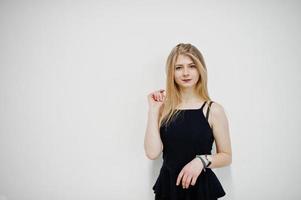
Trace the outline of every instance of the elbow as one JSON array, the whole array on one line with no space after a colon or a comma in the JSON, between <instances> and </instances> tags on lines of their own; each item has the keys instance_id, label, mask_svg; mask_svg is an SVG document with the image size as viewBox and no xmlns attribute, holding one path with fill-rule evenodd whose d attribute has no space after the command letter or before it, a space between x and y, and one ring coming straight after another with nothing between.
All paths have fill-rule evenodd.
<instances>
[{"instance_id":1,"label":"elbow","mask_svg":"<svg viewBox=\"0 0 301 200\"><path fill-rule=\"evenodd\" d=\"M232 163L232 155L229 155L228 158L228 165L230 166Z\"/></svg>"},{"instance_id":2,"label":"elbow","mask_svg":"<svg viewBox=\"0 0 301 200\"><path fill-rule=\"evenodd\" d=\"M155 160L160 156L160 152L159 154L147 154L146 152L146 157L151 160Z\"/></svg>"},{"instance_id":3,"label":"elbow","mask_svg":"<svg viewBox=\"0 0 301 200\"><path fill-rule=\"evenodd\" d=\"M231 160L228 162L228 166L231 166L232 162L232 160Z\"/></svg>"},{"instance_id":4,"label":"elbow","mask_svg":"<svg viewBox=\"0 0 301 200\"><path fill-rule=\"evenodd\" d=\"M156 160L160 156L162 151L163 151L163 145L160 145L162 146L158 149L153 149L151 150L147 148L146 147L145 145L145 155L148 159L152 160Z\"/></svg>"}]
</instances>

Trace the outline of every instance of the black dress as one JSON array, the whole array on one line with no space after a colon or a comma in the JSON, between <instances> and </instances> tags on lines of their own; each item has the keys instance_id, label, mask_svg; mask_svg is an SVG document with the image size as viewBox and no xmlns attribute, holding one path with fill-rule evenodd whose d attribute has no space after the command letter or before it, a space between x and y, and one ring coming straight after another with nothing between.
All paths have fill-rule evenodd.
<instances>
[{"instance_id":1,"label":"black dress","mask_svg":"<svg viewBox=\"0 0 301 200\"><path fill-rule=\"evenodd\" d=\"M213 132L208 122L208 119L210 107L213 101L210 102L205 117L203 113L203 108L206 103L206 100L201 107L197 109L190 109L180 110L180 112L176 119L166 126L160 126L160 135L163 145L163 163L158 177L152 188L155 194L155 200L213 200L223 196L226 194L221 184L213 171L209 168L207 168L201 172L196 181L195 185L189 185L188 189L182 189L182 178L180 184L176 186L176 181L179 173L185 165L195 158L196 155L211 154L212 147L214 140Z\"/></svg>"}]
</instances>

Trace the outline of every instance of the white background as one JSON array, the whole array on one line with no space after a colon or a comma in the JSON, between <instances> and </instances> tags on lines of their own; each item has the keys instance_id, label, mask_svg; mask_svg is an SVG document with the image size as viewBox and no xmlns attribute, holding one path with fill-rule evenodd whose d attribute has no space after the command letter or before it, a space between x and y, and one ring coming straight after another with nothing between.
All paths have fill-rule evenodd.
<instances>
[{"instance_id":1,"label":"white background","mask_svg":"<svg viewBox=\"0 0 301 200\"><path fill-rule=\"evenodd\" d=\"M193 44L203 53L208 70L208 88L211 99L223 105L229 120L233 157L232 165L214 170L227 193L222 199L236 200L300 199L301 173L301 163L297 153L301 144L300 102L301 98L300 86L301 42L301 30L300 1L147 1L1 1L0 6L0 182L0 200L85 200L89 199L124 200L153 200L152 187L158 175L162 160L148 160L144 153L143 144L148 106L146 95L152 91L165 87L165 63L170 50L180 42Z\"/></svg>"}]
</instances>

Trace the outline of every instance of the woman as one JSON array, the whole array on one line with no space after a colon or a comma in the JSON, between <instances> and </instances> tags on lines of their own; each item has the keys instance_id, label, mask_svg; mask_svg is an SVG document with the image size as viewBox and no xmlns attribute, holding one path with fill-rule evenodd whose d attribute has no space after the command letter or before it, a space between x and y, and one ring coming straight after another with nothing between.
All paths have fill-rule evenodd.
<instances>
[{"instance_id":1,"label":"woman","mask_svg":"<svg viewBox=\"0 0 301 200\"><path fill-rule=\"evenodd\" d=\"M145 153L148 158L153 160L158 158L163 150L163 164L161 168L160 173L153 187L156 200L215 200L226 194L221 184L215 174L211 169L226 166L232 164L232 152L227 118L222 105L210 99L207 88L207 69L202 54L194 45L181 43L173 48L167 60L166 67L167 80L166 81L166 90L161 90L153 92L148 95L148 103L149 105L147 125L144 142ZM217 153L213 155L211 153L212 145L215 140Z\"/></svg>"}]
</instances>

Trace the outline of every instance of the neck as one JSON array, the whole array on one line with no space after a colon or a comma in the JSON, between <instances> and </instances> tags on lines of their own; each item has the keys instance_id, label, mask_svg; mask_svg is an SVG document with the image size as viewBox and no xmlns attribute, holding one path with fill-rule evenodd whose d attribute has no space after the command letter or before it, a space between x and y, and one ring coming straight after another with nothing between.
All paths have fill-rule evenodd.
<instances>
[{"instance_id":1,"label":"neck","mask_svg":"<svg viewBox=\"0 0 301 200\"><path fill-rule=\"evenodd\" d=\"M195 88L185 88L181 90L181 100L183 104L187 104L195 102L200 100L200 99L199 95L197 95L194 89Z\"/></svg>"}]
</instances>

